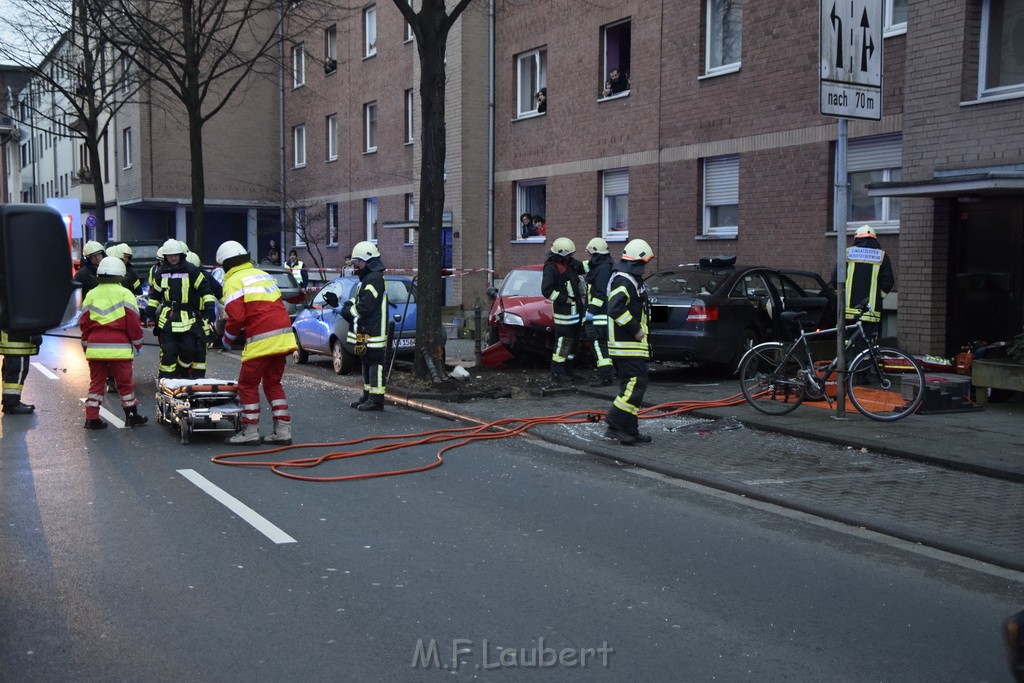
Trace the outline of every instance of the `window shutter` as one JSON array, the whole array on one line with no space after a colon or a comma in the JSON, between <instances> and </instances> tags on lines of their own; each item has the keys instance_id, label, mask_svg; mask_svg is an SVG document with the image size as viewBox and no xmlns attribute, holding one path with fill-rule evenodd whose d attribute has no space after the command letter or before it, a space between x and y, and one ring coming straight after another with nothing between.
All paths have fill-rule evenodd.
<instances>
[{"instance_id":1,"label":"window shutter","mask_svg":"<svg viewBox=\"0 0 1024 683\"><path fill-rule=\"evenodd\" d=\"M739 158L735 156L705 159L705 169L704 188L705 204L710 206L733 205L738 205Z\"/></svg>"},{"instance_id":2,"label":"window shutter","mask_svg":"<svg viewBox=\"0 0 1024 683\"><path fill-rule=\"evenodd\" d=\"M866 138L852 139L848 143L847 158L847 172L853 172L894 168L902 168L902 137L898 134Z\"/></svg>"},{"instance_id":3,"label":"window shutter","mask_svg":"<svg viewBox=\"0 0 1024 683\"><path fill-rule=\"evenodd\" d=\"M603 174L603 192L604 196L615 196L628 195L629 191L629 180L628 169L621 169L617 170L605 171Z\"/></svg>"}]
</instances>

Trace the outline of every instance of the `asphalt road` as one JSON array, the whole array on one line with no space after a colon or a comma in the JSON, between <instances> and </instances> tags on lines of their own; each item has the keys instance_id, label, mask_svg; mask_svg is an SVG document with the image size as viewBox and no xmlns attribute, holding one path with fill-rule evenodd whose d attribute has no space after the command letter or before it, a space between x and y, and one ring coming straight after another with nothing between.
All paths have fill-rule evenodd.
<instances>
[{"instance_id":1,"label":"asphalt road","mask_svg":"<svg viewBox=\"0 0 1024 683\"><path fill-rule=\"evenodd\" d=\"M48 337L30 375L26 399L39 405L34 417L3 417L0 430L0 680L239 680L603 680L626 681L733 680L1009 680L998 634L998 622L1022 603L1024 575L930 553L832 523L664 478L526 438L471 445L447 455L444 467L415 475L330 484L287 480L261 468L227 467L210 462L212 455L232 451L215 436L199 436L183 447L171 427L159 425L91 432L82 429L87 370L76 340ZM376 434L418 432L452 425L438 418L392 407L382 414L357 414L346 406L355 393L315 366L285 375L298 441L335 441ZM424 446L396 453L327 464L315 474L344 474L411 466L431 461L436 447ZM145 412L151 416L156 349L148 346L136 365ZM234 377L238 359L212 354L210 375ZM226 508L223 496L233 496L256 516ZM105 404L119 418L115 399Z\"/></svg>"}]
</instances>

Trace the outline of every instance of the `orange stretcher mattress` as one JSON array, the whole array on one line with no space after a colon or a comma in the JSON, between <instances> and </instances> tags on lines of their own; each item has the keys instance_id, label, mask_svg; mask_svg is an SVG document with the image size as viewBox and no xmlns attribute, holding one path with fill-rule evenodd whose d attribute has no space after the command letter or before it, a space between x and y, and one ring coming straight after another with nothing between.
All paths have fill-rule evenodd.
<instances>
[{"instance_id":1,"label":"orange stretcher mattress","mask_svg":"<svg viewBox=\"0 0 1024 683\"><path fill-rule=\"evenodd\" d=\"M209 378L189 380L181 379L165 379L159 381L160 390L165 394L175 397L186 397L200 395L223 394L237 394L237 382L233 380L225 380Z\"/></svg>"}]
</instances>

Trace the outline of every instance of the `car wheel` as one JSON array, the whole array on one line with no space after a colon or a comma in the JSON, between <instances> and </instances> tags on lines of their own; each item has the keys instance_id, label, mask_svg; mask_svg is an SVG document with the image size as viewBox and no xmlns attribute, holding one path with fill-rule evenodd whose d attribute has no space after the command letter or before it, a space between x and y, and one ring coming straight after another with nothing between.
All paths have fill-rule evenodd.
<instances>
[{"instance_id":1,"label":"car wheel","mask_svg":"<svg viewBox=\"0 0 1024 683\"><path fill-rule=\"evenodd\" d=\"M738 340L736 352L734 357L730 364L729 370L735 371L740 361L747 351L761 342L760 335L756 329L752 328L746 328L741 334Z\"/></svg>"},{"instance_id":2,"label":"car wheel","mask_svg":"<svg viewBox=\"0 0 1024 683\"><path fill-rule=\"evenodd\" d=\"M493 326L488 328L487 340L486 341L488 346L497 343L499 340L499 335L497 326Z\"/></svg>"},{"instance_id":3,"label":"car wheel","mask_svg":"<svg viewBox=\"0 0 1024 683\"><path fill-rule=\"evenodd\" d=\"M309 360L309 353L302 348L297 335L295 335L295 339L297 348L293 353L293 360L295 364L307 364Z\"/></svg>"},{"instance_id":4,"label":"car wheel","mask_svg":"<svg viewBox=\"0 0 1024 683\"><path fill-rule=\"evenodd\" d=\"M332 368L336 374L347 374L357 365L358 357L346 350L340 340L336 338L331 341Z\"/></svg>"}]
</instances>

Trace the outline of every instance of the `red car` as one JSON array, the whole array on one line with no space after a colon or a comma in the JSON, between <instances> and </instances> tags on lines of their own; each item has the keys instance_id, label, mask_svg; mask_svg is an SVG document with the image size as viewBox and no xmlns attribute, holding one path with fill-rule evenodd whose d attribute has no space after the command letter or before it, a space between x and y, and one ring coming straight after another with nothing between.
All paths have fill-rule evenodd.
<instances>
[{"instance_id":1,"label":"red car","mask_svg":"<svg viewBox=\"0 0 1024 683\"><path fill-rule=\"evenodd\" d=\"M489 332L488 343L493 344L500 341L515 358L539 357L550 358L553 339L554 325L551 310L551 303L541 292L543 265L528 265L510 271L501 284L501 288L490 288L487 295L493 300L488 319Z\"/></svg>"}]
</instances>

